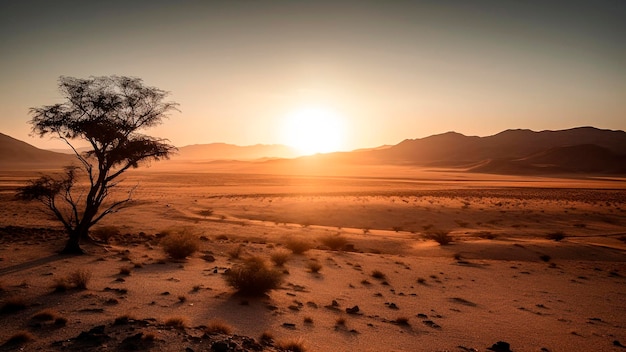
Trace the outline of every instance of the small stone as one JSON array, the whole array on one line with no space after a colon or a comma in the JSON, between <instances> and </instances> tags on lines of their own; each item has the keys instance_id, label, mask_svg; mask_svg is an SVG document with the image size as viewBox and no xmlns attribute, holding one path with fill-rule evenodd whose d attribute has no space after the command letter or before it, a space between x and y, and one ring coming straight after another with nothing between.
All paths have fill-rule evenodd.
<instances>
[{"instance_id":1,"label":"small stone","mask_svg":"<svg viewBox=\"0 0 626 352\"><path fill-rule=\"evenodd\" d=\"M355 307L350 308L346 308L346 313L351 314L356 314L358 313L360 309L358 305L353 306Z\"/></svg>"}]
</instances>

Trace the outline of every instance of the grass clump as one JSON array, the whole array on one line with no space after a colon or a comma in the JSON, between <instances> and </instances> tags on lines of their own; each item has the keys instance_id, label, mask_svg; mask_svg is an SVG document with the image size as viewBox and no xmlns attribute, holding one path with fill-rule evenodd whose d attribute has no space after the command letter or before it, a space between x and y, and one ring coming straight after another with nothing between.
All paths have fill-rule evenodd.
<instances>
[{"instance_id":1,"label":"grass clump","mask_svg":"<svg viewBox=\"0 0 626 352\"><path fill-rule=\"evenodd\" d=\"M289 259L291 255L291 252L287 250L283 249L279 249L275 251L270 255L270 260L277 266L282 267Z\"/></svg>"},{"instance_id":2,"label":"grass clump","mask_svg":"<svg viewBox=\"0 0 626 352\"><path fill-rule=\"evenodd\" d=\"M211 335L214 334L219 334L228 335L232 334L233 328L227 323L221 320L216 319L209 322L205 330L206 333Z\"/></svg>"},{"instance_id":3,"label":"grass clump","mask_svg":"<svg viewBox=\"0 0 626 352\"><path fill-rule=\"evenodd\" d=\"M309 261L306 266L311 273L320 273L318 272L322 269L322 265L319 262L315 261Z\"/></svg>"},{"instance_id":4,"label":"grass clump","mask_svg":"<svg viewBox=\"0 0 626 352\"><path fill-rule=\"evenodd\" d=\"M282 282L282 273L276 270L269 268L263 259L258 257L252 257L245 260L244 263L234 267L225 273L225 279L228 285L236 289L240 294L252 296L260 296L271 290L279 287Z\"/></svg>"},{"instance_id":5,"label":"grass clump","mask_svg":"<svg viewBox=\"0 0 626 352\"><path fill-rule=\"evenodd\" d=\"M109 243L110 239L116 236L119 236L121 233L118 227L114 226L102 226L90 231L92 236L93 237L106 243Z\"/></svg>"},{"instance_id":6,"label":"grass clump","mask_svg":"<svg viewBox=\"0 0 626 352\"><path fill-rule=\"evenodd\" d=\"M177 232L169 232L159 243L167 255L173 259L178 260L184 259L199 250L199 239L188 230L184 229Z\"/></svg>"},{"instance_id":7,"label":"grass clump","mask_svg":"<svg viewBox=\"0 0 626 352\"><path fill-rule=\"evenodd\" d=\"M306 347L303 340L300 338L293 340L286 340L277 342L276 345L278 348L284 351L295 352L302 352L306 351Z\"/></svg>"},{"instance_id":8,"label":"grass clump","mask_svg":"<svg viewBox=\"0 0 626 352\"><path fill-rule=\"evenodd\" d=\"M343 250L348 243L348 240L340 234L337 234L333 235L329 235L325 236L320 239L321 243L332 250L338 251L339 250Z\"/></svg>"},{"instance_id":9,"label":"grass clump","mask_svg":"<svg viewBox=\"0 0 626 352\"><path fill-rule=\"evenodd\" d=\"M187 319L183 317L170 317L172 318L168 318L165 322L165 326L174 327L172 328L180 329L184 329L187 325Z\"/></svg>"},{"instance_id":10,"label":"grass clump","mask_svg":"<svg viewBox=\"0 0 626 352\"><path fill-rule=\"evenodd\" d=\"M285 243L285 247L292 251L292 253L297 254L302 254L312 248L312 247L311 243L305 240L293 239L294 238L287 240Z\"/></svg>"},{"instance_id":11,"label":"grass clump","mask_svg":"<svg viewBox=\"0 0 626 352\"><path fill-rule=\"evenodd\" d=\"M447 245L453 241L453 238L450 236L448 231L437 230L426 234L425 237L428 239L433 240L440 244L441 245Z\"/></svg>"},{"instance_id":12,"label":"grass clump","mask_svg":"<svg viewBox=\"0 0 626 352\"><path fill-rule=\"evenodd\" d=\"M69 274L67 278L67 282L73 287L80 290L84 290L87 289L88 284L92 277L92 272L86 269L79 269Z\"/></svg>"},{"instance_id":13,"label":"grass clump","mask_svg":"<svg viewBox=\"0 0 626 352\"><path fill-rule=\"evenodd\" d=\"M373 270L371 276L376 279L381 279L381 280L386 278L386 275L382 272L379 270Z\"/></svg>"}]
</instances>

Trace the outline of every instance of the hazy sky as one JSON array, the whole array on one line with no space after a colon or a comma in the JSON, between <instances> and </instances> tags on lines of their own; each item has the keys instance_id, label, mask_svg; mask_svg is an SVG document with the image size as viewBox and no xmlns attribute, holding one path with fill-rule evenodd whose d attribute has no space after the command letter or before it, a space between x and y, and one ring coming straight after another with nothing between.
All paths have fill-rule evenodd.
<instances>
[{"instance_id":1,"label":"hazy sky","mask_svg":"<svg viewBox=\"0 0 626 352\"><path fill-rule=\"evenodd\" d=\"M61 146L48 140L29 137L28 108L60 102L56 84L60 75L82 77L114 74L141 77L146 84L172 92L171 98L180 104L181 113L176 113L163 125L147 133L169 139L176 145L217 142L245 145L260 143L286 143L285 128L287 118L308 105L330 110L342 121L341 149L371 147L453 130L468 135L490 135L509 128L560 129L586 125L626 131L626 1L502 1L272 1L58 1L0 0L0 131L40 147Z\"/></svg>"}]
</instances>

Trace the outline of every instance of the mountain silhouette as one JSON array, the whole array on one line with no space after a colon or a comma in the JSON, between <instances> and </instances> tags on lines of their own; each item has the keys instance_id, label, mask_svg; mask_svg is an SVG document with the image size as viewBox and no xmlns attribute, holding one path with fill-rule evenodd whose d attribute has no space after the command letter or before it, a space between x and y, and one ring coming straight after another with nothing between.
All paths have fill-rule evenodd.
<instances>
[{"instance_id":1,"label":"mountain silhouette","mask_svg":"<svg viewBox=\"0 0 626 352\"><path fill-rule=\"evenodd\" d=\"M56 168L71 164L77 159L74 156L50 151L37 148L25 142L16 139L1 133L0 134L0 164L7 168L17 169L24 168L28 169L35 168Z\"/></svg>"}]
</instances>

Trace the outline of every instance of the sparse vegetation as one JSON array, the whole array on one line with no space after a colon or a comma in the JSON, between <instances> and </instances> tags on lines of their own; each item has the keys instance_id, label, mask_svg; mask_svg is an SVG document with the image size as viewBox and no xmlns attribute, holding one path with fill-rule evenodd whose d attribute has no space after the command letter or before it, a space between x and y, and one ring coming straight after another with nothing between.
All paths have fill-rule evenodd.
<instances>
[{"instance_id":1,"label":"sparse vegetation","mask_svg":"<svg viewBox=\"0 0 626 352\"><path fill-rule=\"evenodd\" d=\"M334 235L328 235L320 238L321 243L332 250L343 250L347 244L348 240L340 234L336 234Z\"/></svg>"},{"instance_id":2,"label":"sparse vegetation","mask_svg":"<svg viewBox=\"0 0 626 352\"><path fill-rule=\"evenodd\" d=\"M322 265L319 262L315 261L309 261L306 266L311 273L317 273L322 269Z\"/></svg>"},{"instance_id":3,"label":"sparse vegetation","mask_svg":"<svg viewBox=\"0 0 626 352\"><path fill-rule=\"evenodd\" d=\"M221 334L228 335L232 334L233 328L227 323L221 320L212 320L208 323L206 328L205 331L207 334Z\"/></svg>"},{"instance_id":4,"label":"sparse vegetation","mask_svg":"<svg viewBox=\"0 0 626 352\"><path fill-rule=\"evenodd\" d=\"M304 240L291 238L285 242L285 247L292 251L295 254L302 254L312 248L311 242Z\"/></svg>"},{"instance_id":5,"label":"sparse vegetation","mask_svg":"<svg viewBox=\"0 0 626 352\"><path fill-rule=\"evenodd\" d=\"M160 241L160 245L167 254L167 255L173 259L178 260L184 259L199 250L199 240L189 229L183 229L178 231L169 233Z\"/></svg>"},{"instance_id":6,"label":"sparse vegetation","mask_svg":"<svg viewBox=\"0 0 626 352\"><path fill-rule=\"evenodd\" d=\"M166 326L173 327L177 329L182 329L186 328L187 324L187 319L183 317L171 317L166 320L165 323Z\"/></svg>"},{"instance_id":7,"label":"sparse vegetation","mask_svg":"<svg viewBox=\"0 0 626 352\"><path fill-rule=\"evenodd\" d=\"M234 267L225 273L226 282L231 286L238 290L239 293L252 296L260 296L271 290L279 287L282 281L282 273L276 270L269 268L263 259L258 257L252 257L245 260L243 264Z\"/></svg>"},{"instance_id":8,"label":"sparse vegetation","mask_svg":"<svg viewBox=\"0 0 626 352\"><path fill-rule=\"evenodd\" d=\"M382 272L379 270L373 270L371 275L373 278L382 280L386 278L386 275Z\"/></svg>"},{"instance_id":9,"label":"sparse vegetation","mask_svg":"<svg viewBox=\"0 0 626 352\"><path fill-rule=\"evenodd\" d=\"M280 267L284 265L289 259L291 255L291 251L290 251L283 249L279 249L275 251L270 255L270 259L275 265Z\"/></svg>"},{"instance_id":10,"label":"sparse vegetation","mask_svg":"<svg viewBox=\"0 0 626 352\"><path fill-rule=\"evenodd\" d=\"M426 234L425 238L435 241L441 245L447 245L453 241L453 238L450 236L448 231L438 230L437 231L433 231Z\"/></svg>"},{"instance_id":11,"label":"sparse vegetation","mask_svg":"<svg viewBox=\"0 0 626 352\"><path fill-rule=\"evenodd\" d=\"M295 352L304 352L306 351L306 347L303 340L300 337L299 339L291 340L286 340L277 342L276 345L278 348L284 351Z\"/></svg>"},{"instance_id":12,"label":"sparse vegetation","mask_svg":"<svg viewBox=\"0 0 626 352\"><path fill-rule=\"evenodd\" d=\"M131 273L131 268L127 266L126 266L119 268L119 273L120 275L129 276Z\"/></svg>"},{"instance_id":13,"label":"sparse vegetation","mask_svg":"<svg viewBox=\"0 0 626 352\"><path fill-rule=\"evenodd\" d=\"M67 278L67 282L74 288L81 290L87 289L88 284L92 277L92 272L86 269L79 269L69 274Z\"/></svg>"},{"instance_id":14,"label":"sparse vegetation","mask_svg":"<svg viewBox=\"0 0 626 352\"><path fill-rule=\"evenodd\" d=\"M100 226L100 227L93 229L90 233L93 238L97 239L106 243L110 242L111 238L122 235L119 228L115 226Z\"/></svg>"},{"instance_id":15,"label":"sparse vegetation","mask_svg":"<svg viewBox=\"0 0 626 352\"><path fill-rule=\"evenodd\" d=\"M265 331L260 335L259 340L262 344L269 344L273 342L274 340L274 336L271 332L267 331Z\"/></svg>"}]
</instances>

